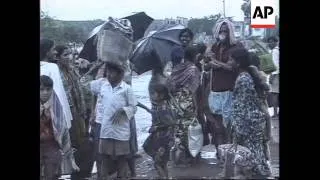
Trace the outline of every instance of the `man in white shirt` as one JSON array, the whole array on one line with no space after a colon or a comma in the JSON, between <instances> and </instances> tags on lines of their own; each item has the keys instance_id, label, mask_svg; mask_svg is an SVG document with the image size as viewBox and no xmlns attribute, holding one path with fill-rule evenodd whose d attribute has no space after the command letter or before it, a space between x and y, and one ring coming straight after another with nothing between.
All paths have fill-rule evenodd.
<instances>
[{"instance_id":1,"label":"man in white shirt","mask_svg":"<svg viewBox=\"0 0 320 180\"><path fill-rule=\"evenodd\" d=\"M129 143L130 135L130 122L136 111L137 102L133 94L132 87L123 81L125 69L120 66L113 64L107 64L107 80L101 79L95 80L90 83L92 92L100 94L102 98L101 102L103 105L103 114L101 122L101 126L99 148L99 152L102 158L101 169L101 179L109 179L108 172L114 167L114 163L116 163L116 169L119 178L126 178L126 167L127 163L126 156L130 154L130 147Z\"/></svg>"},{"instance_id":2,"label":"man in white shirt","mask_svg":"<svg viewBox=\"0 0 320 180\"><path fill-rule=\"evenodd\" d=\"M279 52L278 39L275 37L270 37L268 40L268 45L269 47L272 51L272 59L276 67L276 71L272 72L269 81L271 88L271 92L270 90L271 96L271 106L272 106L274 110L274 114L273 117L278 117L279 98L279 79L280 73L279 56Z\"/></svg>"}]
</instances>

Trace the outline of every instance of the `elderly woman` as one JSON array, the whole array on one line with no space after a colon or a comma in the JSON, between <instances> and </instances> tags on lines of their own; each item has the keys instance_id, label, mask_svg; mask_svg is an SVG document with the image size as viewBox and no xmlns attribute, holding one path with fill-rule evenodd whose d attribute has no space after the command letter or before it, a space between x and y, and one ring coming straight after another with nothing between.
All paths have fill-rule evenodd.
<instances>
[{"instance_id":1,"label":"elderly woman","mask_svg":"<svg viewBox=\"0 0 320 180\"><path fill-rule=\"evenodd\" d=\"M243 48L235 49L231 56L235 61L239 69L239 74L236 80L233 95L232 117L233 119L232 126L234 130L234 142L248 148L252 152L253 156L250 162L249 162L252 168L252 175L257 177L265 177L271 174L268 162L268 156L266 153L266 147L265 145L269 138L266 136L268 129L268 123L269 115L267 111L265 110L262 99L269 89L268 85L260 78L256 67L251 66L250 55L247 50Z\"/></svg>"},{"instance_id":2,"label":"elderly woman","mask_svg":"<svg viewBox=\"0 0 320 180\"><path fill-rule=\"evenodd\" d=\"M175 108L177 112L178 116L176 120L179 125L178 132L180 134L181 142L184 154L184 163L190 163L193 159L188 149L188 128L192 121L197 118L196 97L196 92L200 84L200 70L196 67L195 63L197 51L194 47L187 47L185 51L184 58L184 62L179 64L174 67L171 75L168 79L168 86L171 93L175 102Z\"/></svg>"}]
</instances>

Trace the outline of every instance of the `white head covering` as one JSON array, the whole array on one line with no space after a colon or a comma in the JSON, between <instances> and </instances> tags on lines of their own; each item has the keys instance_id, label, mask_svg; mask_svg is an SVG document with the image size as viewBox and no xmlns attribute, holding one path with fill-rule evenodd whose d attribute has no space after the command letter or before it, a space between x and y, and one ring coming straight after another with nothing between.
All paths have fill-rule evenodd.
<instances>
[{"instance_id":1,"label":"white head covering","mask_svg":"<svg viewBox=\"0 0 320 180\"><path fill-rule=\"evenodd\" d=\"M218 38L219 34L219 32L223 23L224 23L228 26L229 32L229 40L230 45L235 44L236 44L237 41L236 40L234 32L234 26L233 24L229 19L225 18L223 19L221 19L217 21L215 26L213 28L213 38L216 39Z\"/></svg>"},{"instance_id":2,"label":"white head covering","mask_svg":"<svg viewBox=\"0 0 320 180\"><path fill-rule=\"evenodd\" d=\"M40 75L46 75L50 77L53 81L53 89L61 104L63 111L66 124L68 128L71 128L71 120L73 119L70 107L66 93L66 92L63 85L62 80L58 66L56 64L42 61L40 63Z\"/></svg>"}]
</instances>

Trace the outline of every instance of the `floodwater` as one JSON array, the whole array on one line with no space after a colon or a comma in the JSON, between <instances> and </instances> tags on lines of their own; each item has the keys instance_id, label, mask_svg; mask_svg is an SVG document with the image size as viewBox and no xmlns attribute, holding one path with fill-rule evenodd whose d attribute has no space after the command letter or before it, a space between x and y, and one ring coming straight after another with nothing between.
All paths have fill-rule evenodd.
<instances>
[{"instance_id":1,"label":"floodwater","mask_svg":"<svg viewBox=\"0 0 320 180\"><path fill-rule=\"evenodd\" d=\"M148 86L151 76L150 74L144 74L146 75L135 76L133 77L132 82L132 87L135 95L138 101L139 102L145 105L149 108L151 108L151 104L149 99ZM137 132L139 149L140 151L142 149L142 145L144 141L147 137L149 135L148 130L150 128L151 124L151 114L141 108L138 108L136 113L135 116Z\"/></svg>"}]
</instances>

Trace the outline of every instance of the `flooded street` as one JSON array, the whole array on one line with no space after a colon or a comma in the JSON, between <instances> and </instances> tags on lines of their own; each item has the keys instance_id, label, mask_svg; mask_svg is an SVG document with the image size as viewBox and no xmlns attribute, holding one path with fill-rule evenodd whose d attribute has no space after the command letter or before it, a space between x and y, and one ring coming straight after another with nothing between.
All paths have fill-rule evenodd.
<instances>
[{"instance_id":1,"label":"flooded street","mask_svg":"<svg viewBox=\"0 0 320 180\"><path fill-rule=\"evenodd\" d=\"M181 168L177 167L173 167L169 162L169 174L171 177L188 178L192 177L196 179L197 178L209 177L213 178L223 170L217 165L217 161L215 153L215 148L213 145L209 145L202 148L201 155L202 159L198 165L194 166ZM142 145L149 134L148 131L151 125L151 115L143 109L138 108L136 115L135 114L137 132L139 149L139 154L143 157L136 160L136 164L137 174L137 178L156 178L157 174L153 166L152 158L145 154L142 148ZM146 74L144 75L136 76L132 78L133 89L138 101L143 104L150 108L151 108L151 104L149 100L148 88L148 84L152 75ZM271 160L273 175L275 177L279 176L279 125L278 120L272 120L273 128L272 127L273 140L270 144L270 146L272 161ZM93 172L93 176L92 180L94 180L96 175L96 167L94 167ZM270 113L272 116L272 109L270 109ZM65 179L68 179L68 176L65 176Z\"/></svg>"}]
</instances>

